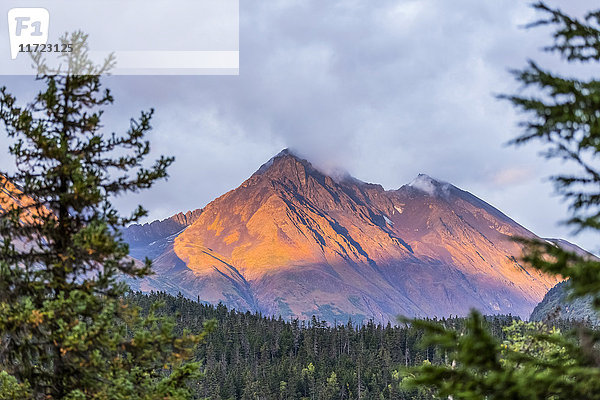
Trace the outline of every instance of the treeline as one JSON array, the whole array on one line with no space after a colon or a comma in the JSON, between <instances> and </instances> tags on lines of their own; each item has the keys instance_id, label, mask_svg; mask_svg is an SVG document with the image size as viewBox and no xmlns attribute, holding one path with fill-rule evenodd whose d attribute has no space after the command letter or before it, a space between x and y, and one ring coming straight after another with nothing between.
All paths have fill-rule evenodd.
<instances>
[{"instance_id":1,"label":"treeline","mask_svg":"<svg viewBox=\"0 0 600 400\"><path fill-rule=\"evenodd\" d=\"M422 331L405 324L383 326L372 323L357 325L350 322L333 326L314 318L310 321L287 320L231 310L222 305L213 306L162 293L145 294L132 292L127 295L128 301L140 307L143 313L148 313L156 302L164 304L154 312L175 318L177 334L186 329L199 333L207 320L216 320L216 328L207 336L207 340L197 348L196 358L203 361L204 375L193 387L199 398L222 399L419 399L432 398L430 393L403 390L399 387L403 377L402 367L418 365L425 362L438 363L449 363L448 356L433 347L421 347ZM504 339L503 328L511 324L515 318L510 316L492 316L485 320L494 337ZM463 330L465 321L462 317L434 320L455 330ZM572 324L562 320L560 330L569 330Z\"/></svg>"}]
</instances>

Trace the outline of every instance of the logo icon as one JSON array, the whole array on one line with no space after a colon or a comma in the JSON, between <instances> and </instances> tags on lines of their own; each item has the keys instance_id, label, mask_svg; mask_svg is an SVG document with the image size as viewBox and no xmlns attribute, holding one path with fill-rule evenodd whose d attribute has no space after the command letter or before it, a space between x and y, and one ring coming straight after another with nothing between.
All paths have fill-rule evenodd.
<instances>
[{"instance_id":1,"label":"logo icon","mask_svg":"<svg viewBox=\"0 0 600 400\"><path fill-rule=\"evenodd\" d=\"M24 46L36 44L46 44L48 39L49 21L49 13L47 9L43 8L13 8L8 11L8 23L11 53L11 57L13 61L24 48Z\"/></svg>"}]
</instances>

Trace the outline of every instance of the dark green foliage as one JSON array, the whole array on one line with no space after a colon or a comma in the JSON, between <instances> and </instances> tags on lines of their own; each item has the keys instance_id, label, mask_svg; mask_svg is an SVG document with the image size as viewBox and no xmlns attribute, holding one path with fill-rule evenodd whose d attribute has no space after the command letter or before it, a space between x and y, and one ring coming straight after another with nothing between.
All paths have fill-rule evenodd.
<instances>
[{"instance_id":1,"label":"dark green foliage","mask_svg":"<svg viewBox=\"0 0 600 400\"><path fill-rule=\"evenodd\" d=\"M383 326L370 323L364 325L342 324L334 327L314 319L309 321L287 320L228 310L224 305L215 306L194 302L181 296L175 297L162 293L143 294L130 292L126 297L127 301L140 307L143 313L158 301L165 305L156 311L161 315L176 315L176 333L188 328L193 332L200 332L206 320L216 319L216 328L207 337L206 342L197 347L196 359L203 360L204 375L195 386L199 396L214 399L296 399L307 398L326 399L359 399L367 399L408 399L431 398L431 391L401 387L406 378L401 371L404 367L428 363L432 365L445 365L452 362L447 349L440 344L422 344L424 329L419 325ZM486 317L482 333L501 342L507 339L504 329L516 320L509 316ZM420 324L451 328L460 334L467 331L469 321L463 318L421 321ZM569 321L560 321L560 329L569 330L572 325Z\"/></svg>"},{"instance_id":2,"label":"dark green foliage","mask_svg":"<svg viewBox=\"0 0 600 400\"><path fill-rule=\"evenodd\" d=\"M435 325L414 321L427 331L426 343L442 347L453 361L451 364L424 365L410 371L412 386L433 388L439 396L451 396L455 399L600 399L600 354L598 350L599 333L583 325L567 335L562 335L542 324L532 324L511 327L510 340L502 342L489 335L481 326L481 317L474 312L467 325L467 331L463 336ZM523 70L514 72L516 77L529 91L513 96L504 96L529 117L523 124L525 133L514 140L514 145L538 141L547 146L546 157L560 159L570 163L577 172L557 175L553 177L558 192L569 202L572 215L566 223L578 230L600 230L600 173L597 162L600 149L600 80L561 76L532 62ZM571 297L592 299L595 307L600 307L600 260L589 255L573 252L544 241L522 239L527 246L524 261L544 272L569 278ZM546 16L532 26L548 25L555 28L554 43L544 49L548 52L557 54L568 62L600 62L600 11L589 12L583 19L573 18L540 2L533 6Z\"/></svg>"},{"instance_id":3,"label":"dark green foliage","mask_svg":"<svg viewBox=\"0 0 600 400\"><path fill-rule=\"evenodd\" d=\"M579 339L571 335L561 335L559 331L542 323L521 323L505 328L507 338L503 341L492 336L482 323L481 316L474 311L466 323L466 332L458 333L424 321L412 321L426 331L425 344L439 346L453 362L444 364L426 364L414 369L406 383L408 387L433 387L437 396L452 396L457 399L528 399L551 398L591 399L600 398L600 370L596 366L597 361L587 348L579 346Z\"/></svg>"},{"instance_id":4,"label":"dark green foliage","mask_svg":"<svg viewBox=\"0 0 600 400\"><path fill-rule=\"evenodd\" d=\"M121 216L110 202L116 196L148 188L157 180L166 177L166 169L173 159L162 157L150 167L144 167L143 162L149 151L149 144L143 137L150 129L151 111L142 113L138 120L133 119L124 135L106 134L100 122L105 107L113 103L111 92L101 89L100 76L103 68L95 69L86 57L86 35L76 33L65 39L74 44L75 53L65 53L63 74L47 73L37 78L43 88L28 105L22 105L4 88L0 89L0 117L12 142L10 153L16 158L16 172L3 175L18 188L12 190L14 204L4 204L0 222L1 245L0 256L0 398L67 399L171 399L187 397L186 377L197 376L198 364L181 365L201 337L182 332L177 336L171 331L172 324L149 313L141 319L135 309L123 303L121 297L126 290L122 277L144 277L150 272L150 263L140 264L128 257L128 247L117 234L121 228L146 214L141 206L130 216ZM73 71L87 71L85 76Z\"/></svg>"},{"instance_id":5,"label":"dark green foliage","mask_svg":"<svg viewBox=\"0 0 600 400\"><path fill-rule=\"evenodd\" d=\"M600 229L600 173L597 163L597 158L600 151L600 82L595 78L583 79L561 76L530 61L528 67L514 73L518 81L534 92L530 95L501 96L509 100L529 117L522 125L526 133L513 140L514 144L521 145L536 140L546 145L545 157L560 159L570 163L577 172L559 174L553 177L557 191L570 203L572 216L565 222L579 231ZM583 63L600 61L600 10L590 12L581 20L569 16L557 9L553 9L540 2L534 6L548 16L530 26L549 25L555 27L553 44L544 48L548 52L557 54L569 62ZM546 242L527 241L530 248L524 259L543 271L570 278L573 296L596 295L600 290L600 261L595 258L569 251Z\"/></svg>"}]
</instances>

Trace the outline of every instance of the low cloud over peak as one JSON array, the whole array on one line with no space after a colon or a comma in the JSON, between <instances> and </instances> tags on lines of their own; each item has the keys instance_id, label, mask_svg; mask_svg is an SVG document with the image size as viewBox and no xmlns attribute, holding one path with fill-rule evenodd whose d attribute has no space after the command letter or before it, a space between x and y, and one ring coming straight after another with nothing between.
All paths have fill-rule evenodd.
<instances>
[{"instance_id":1,"label":"low cloud over peak","mask_svg":"<svg viewBox=\"0 0 600 400\"><path fill-rule=\"evenodd\" d=\"M237 186L282 148L289 147L326 171L341 169L361 180L382 183L387 189L396 188L423 171L481 195L542 235L572 238L567 228L557 226L557 222L567 216L566 206L551 196L553 187L543 179L553 172L534 146L517 150L504 145L519 133L518 117L510 104L497 100L494 95L519 90L507 69L522 67L528 58L541 59L540 48L551 40L544 29L525 30L521 26L537 17L527 3L504 0L485 2L479 0L385 1L306 1L301 2L275 1L252 3L240 2L240 76L157 77L111 77L105 81L113 89L117 104L107 115L105 125L117 130L141 109L157 108L151 139L155 154L175 155L176 161L170 171L170 180L137 197L118 200L125 210L142 201L151 212L150 219L163 218L179 211L198 208L220 194ZM593 1L564 2L550 1L568 11L578 12L597 6ZM10 82L30 94L30 81L15 79ZM560 61L545 57L542 61L560 65ZM533 170L530 178L516 170ZM594 241L580 243L592 249ZM528 185L517 184L526 178ZM536 205L526 199L536 198Z\"/></svg>"}]
</instances>

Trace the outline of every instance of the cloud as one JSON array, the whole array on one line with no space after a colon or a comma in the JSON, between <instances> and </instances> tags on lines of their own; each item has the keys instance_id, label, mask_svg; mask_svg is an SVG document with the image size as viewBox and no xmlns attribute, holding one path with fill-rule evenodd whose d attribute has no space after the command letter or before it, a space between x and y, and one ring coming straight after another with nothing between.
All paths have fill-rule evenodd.
<instances>
[{"instance_id":1,"label":"cloud","mask_svg":"<svg viewBox=\"0 0 600 400\"><path fill-rule=\"evenodd\" d=\"M118 200L124 209L141 200L151 211L151 218L162 218L179 211L201 207L214 198L235 187L283 147L292 147L325 169L342 168L361 180L380 183L389 188L399 188L423 171L475 193L539 234L569 236L569 232L555 224L566 215L566 206L551 196L553 187L542 179L553 172L537 154L540 148L532 145L517 150L504 144L520 132L517 124L519 117L510 104L497 100L494 95L519 90L507 69L522 67L530 56L559 66L559 62L538 52L550 39L545 29L523 30L522 25L536 18L527 3L504 0L485 2L478 0L379 1L359 0L306 1L276 0L265 2L240 1L240 76L153 77L113 77L107 80L118 102L109 117L108 126L121 126L140 109L156 107L153 136L154 154L176 155L170 180L141 195ZM593 1L577 1L562 7L579 12L597 6ZM581 243L596 243L584 238Z\"/></svg>"},{"instance_id":2,"label":"cloud","mask_svg":"<svg viewBox=\"0 0 600 400\"><path fill-rule=\"evenodd\" d=\"M494 175L493 180L494 184L500 186L513 186L522 184L527 183L530 179L534 177L534 173L530 168L522 167L510 167L499 171Z\"/></svg>"}]
</instances>

